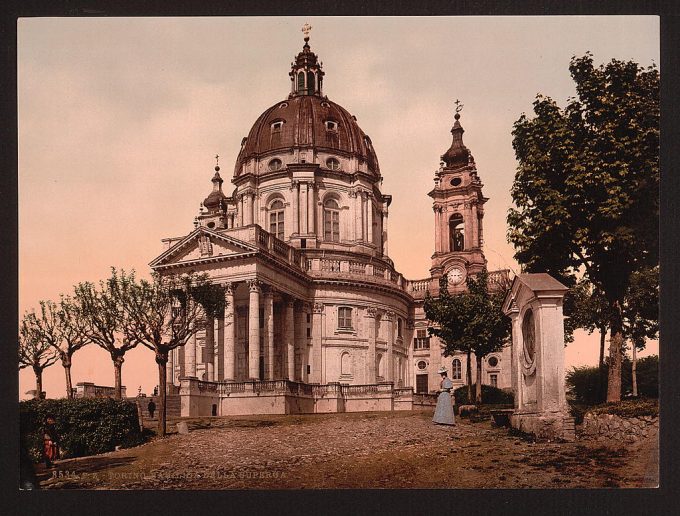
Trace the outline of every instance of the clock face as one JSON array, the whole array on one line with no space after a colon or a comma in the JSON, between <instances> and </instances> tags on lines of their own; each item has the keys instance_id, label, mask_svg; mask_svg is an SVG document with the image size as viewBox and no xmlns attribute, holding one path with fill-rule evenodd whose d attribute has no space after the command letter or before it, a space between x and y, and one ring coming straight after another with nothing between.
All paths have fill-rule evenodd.
<instances>
[{"instance_id":1,"label":"clock face","mask_svg":"<svg viewBox=\"0 0 680 516\"><path fill-rule=\"evenodd\" d=\"M455 268L450 269L448 275L452 283L455 285L461 284L464 278L464 274L463 270L457 267L453 267Z\"/></svg>"}]
</instances>

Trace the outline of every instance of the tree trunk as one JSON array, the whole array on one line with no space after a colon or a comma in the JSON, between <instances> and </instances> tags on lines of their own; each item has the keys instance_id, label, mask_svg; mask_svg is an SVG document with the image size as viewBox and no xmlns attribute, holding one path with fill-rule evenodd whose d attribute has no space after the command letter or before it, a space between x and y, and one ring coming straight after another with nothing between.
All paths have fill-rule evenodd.
<instances>
[{"instance_id":1,"label":"tree trunk","mask_svg":"<svg viewBox=\"0 0 680 516\"><path fill-rule=\"evenodd\" d=\"M73 399L72 383L71 374L71 367L70 362L68 365L64 365L65 377L66 381L67 399Z\"/></svg>"},{"instance_id":2,"label":"tree trunk","mask_svg":"<svg viewBox=\"0 0 680 516\"><path fill-rule=\"evenodd\" d=\"M606 397L607 379L605 373L605 365L604 360L606 337L607 330L605 326L600 329L600 351L598 367L599 367L599 395L600 401L604 401Z\"/></svg>"},{"instance_id":3,"label":"tree trunk","mask_svg":"<svg viewBox=\"0 0 680 516\"><path fill-rule=\"evenodd\" d=\"M40 368L35 368L36 367L33 368L36 380L36 399L42 399L42 369Z\"/></svg>"},{"instance_id":4,"label":"tree trunk","mask_svg":"<svg viewBox=\"0 0 680 516\"><path fill-rule=\"evenodd\" d=\"M611 331L609 365L608 372L607 403L618 402L621 400L621 380L622 358L623 333L622 330L622 317L621 306L619 302L615 301L612 306L613 312L610 325Z\"/></svg>"},{"instance_id":5,"label":"tree trunk","mask_svg":"<svg viewBox=\"0 0 680 516\"><path fill-rule=\"evenodd\" d=\"M634 398L638 396L636 367L637 359L636 345L632 342L632 394Z\"/></svg>"},{"instance_id":6,"label":"tree trunk","mask_svg":"<svg viewBox=\"0 0 680 516\"><path fill-rule=\"evenodd\" d=\"M158 413L158 425L157 432L158 436L163 437L166 435L166 371L168 358L168 354L156 354L156 360L158 367L159 382L158 403L157 409Z\"/></svg>"},{"instance_id":7,"label":"tree trunk","mask_svg":"<svg viewBox=\"0 0 680 516\"><path fill-rule=\"evenodd\" d=\"M472 395L472 385L471 362L471 353L469 350L467 353L467 370L466 374L467 386L467 395L468 403L472 403L473 396Z\"/></svg>"},{"instance_id":8,"label":"tree trunk","mask_svg":"<svg viewBox=\"0 0 680 516\"><path fill-rule=\"evenodd\" d=\"M114 387L114 398L119 400L122 399L122 376L121 371L124 358L120 356L113 357L114 371L115 380Z\"/></svg>"},{"instance_id":9,"label":"tree trunk","mask_svg":"<svg viewBox=\"0 0 680 516\"><path fill-rule=\"evenodd\" d=\"M481 404L482 402L482 356L476 356L476 391L475 404Z\"/></svg>"}]
</instances>

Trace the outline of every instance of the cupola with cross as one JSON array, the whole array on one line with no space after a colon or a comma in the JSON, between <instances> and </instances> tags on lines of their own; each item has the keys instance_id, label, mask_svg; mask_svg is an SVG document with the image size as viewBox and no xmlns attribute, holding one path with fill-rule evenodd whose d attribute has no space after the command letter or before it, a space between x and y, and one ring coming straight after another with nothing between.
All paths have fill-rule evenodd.
<instances>
[{"instance_id":1,"label":"cupola with cross","mask_svg":"<svg viewBox=\"0 0 680 516\"><path fill-rule=\"evenodd\" d=\"M235 209L229 210L229 206L233 206L233 199L226 196L222 190L223 179L220 177L219 155L215 155L216 163L214 168L215 172L211 181L213 185L212 190L208 196L202 201L198 216L195 218L195 226L204 226L213 229L223 229L233 227L233 213Z\"/></svg>"},{"instance_id":2,"label":"cupola with cross","mask_svg":"<svg viewBox=\"0 0 680 516\"><path fill-rule=\"evenodd\" d=\"M482 195L482 183L478 176L475 161L470 151L463 143L464 130L460 123L460 112L464 106L457 99L456 104L451 146L441 157L440 168L435 173L433 190L427 194L433 198L433 208L435 215L435 251L432 257L431 273L433 277L439 277L446 273L449 277L450 284L462 284L467 274L476 274L487 264L482 250L483 238L482 228L483 206L488 199Z\"/></svg>"},{"instance_id":3,"label":"cupola with cross","mask_svg":"<svg viewBox=\"0 0 680 516\"><path fill-rule=\"evenodd\" d=\"M304 42L303 50L298 54L294 63L291 63L291 70L290 75L292 84L290 96L309 95L322 95L322 86L324 73L322 69L322 63L318 61L317 55L311 51L309 44L309 33L312 28L309 24L305 24L302 28L304 35Z\"/></svg>"}]
</instances>

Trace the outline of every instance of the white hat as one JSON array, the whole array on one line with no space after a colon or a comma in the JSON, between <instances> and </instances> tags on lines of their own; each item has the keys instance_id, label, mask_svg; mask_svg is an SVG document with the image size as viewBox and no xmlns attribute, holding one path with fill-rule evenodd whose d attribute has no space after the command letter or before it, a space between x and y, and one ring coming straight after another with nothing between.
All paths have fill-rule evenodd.
<instances>
[{"instance_id":1,"label":"white hat","mask_svg":"<svg viewBox=\"0 0 680 516\"><path fill-rule=\"evenodd\" d=\"M437 372L439 374L447 373L447 371L446 367L442 366L442 368L441 366Z\"/></svg>"}]
</instances>

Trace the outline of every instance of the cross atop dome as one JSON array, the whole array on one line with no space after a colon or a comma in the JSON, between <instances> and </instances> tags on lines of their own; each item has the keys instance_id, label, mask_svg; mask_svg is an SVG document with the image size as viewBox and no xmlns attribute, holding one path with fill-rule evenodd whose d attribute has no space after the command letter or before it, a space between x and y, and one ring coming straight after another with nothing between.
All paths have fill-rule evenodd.
<instances>
[{"instance_id":1,"label":"cross atop dome","mask_svg":"<svg viewBox=\"0 0 680 516\"><path fill-rule=\"evenodd\" d=\"M309 38L309 34L312 28L312 26L307 23L306 23L302 26L301 31L303 33L305 37L305 41L307 41Z\"/></svg>"}]
</instances>

